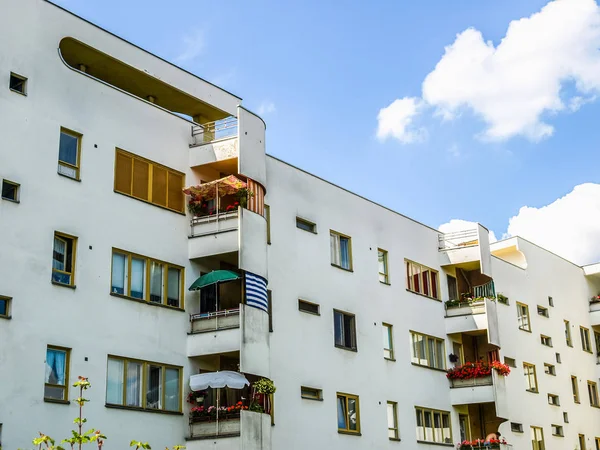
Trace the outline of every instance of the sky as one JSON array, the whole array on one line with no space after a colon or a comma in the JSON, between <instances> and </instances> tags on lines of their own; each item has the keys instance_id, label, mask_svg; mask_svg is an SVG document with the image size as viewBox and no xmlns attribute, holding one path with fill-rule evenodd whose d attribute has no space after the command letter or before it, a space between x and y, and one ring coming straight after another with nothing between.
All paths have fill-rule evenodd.
<instances>
[{"instance_id":1,"label":"sky","mask_svg":"<svg viewBox=\"0 0 600 450\"><path fill-rule=\"evenodd\" d=\"M267 124L267 153L426 224L449 232L480 222L498 239L518 234L580 265L600 260L600 97L600 9L594 0L465 0L450 3L446 0L306 1L231 0L220 2L201 0L54 0L57 4L243 98L243 104L263 117Z\"/></svg>"}]
</instances>

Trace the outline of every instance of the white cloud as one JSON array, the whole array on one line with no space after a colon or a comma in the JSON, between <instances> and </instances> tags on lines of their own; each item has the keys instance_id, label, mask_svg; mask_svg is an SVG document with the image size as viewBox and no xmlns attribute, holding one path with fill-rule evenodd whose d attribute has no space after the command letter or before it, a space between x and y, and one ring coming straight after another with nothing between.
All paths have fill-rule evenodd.
<instances>
[{"instance_id":1,"label":"white cloud","mask_svg":"<svg viewBox=\"0 0 600 450\"><path fill-rule=\"evenodd\" d=\"M258 106L257 111L258 115L263 115L275 112L276 108L275 104L271 101L265 100Z\"/></svg>"},{"instance_id":2,"label":"white cloud","mask_svg":"<svg viewBox=\"0 0 600 450\"><path fill-rule=\"evenodd\" d=\"M439 226L438 230L444 233L448 233L462 231L473 230L477 229L477 224L478 223L459 219L451 219L450 221ZM495 233L491 229L489 232L489 242L496 242L497 240Z\"/></svg>"},{"instance_id":3,"label":"white cloud","mask_svg":"<svg viewBox=\"0 0 600 450\"><path fill-rule=\"evenodd\" d=\"M203 30L197 29L183 37L180 52L174 58L174 62L181 64L195 59L203 53L206 43Z\"/></svg>"},{"instance_id":4,"label":"white cloud","mask_svg":"<svg viewBox=\"0 0 600 450\"><path fill-rule=\"evenodd\" d=\"M458 34L453 44L446 47L445 52L433 71L426 76L422 88L423 101L446 119L451 119L465 109L470 110L487 124L482 136L488 139L501 140L522 135L534 142L552 135L555 129L546 120L545 116L561 111L576 111L586 100L591 101L600 90L600 9L595 0L557 0L549 3L537 13L510 23L504 37L498 45L485 41L481 32L471 27ZM388 133L402 141L402 132L397 135ZM397 111L398 118L403 119L402 111Z\"/></svg>"},{"instance_id":5,"label":"white cloud","mask_svg":"<svg viewBox=\"0 0 600 450\"><path fill-rule=\"evenodd\" d=\"M409 143L422 140L426 137L425 130L411 127L414 118L420 113L421 105L420 99L413 97L407 97L395 100L388 106L380 110L378 116L378 121L377 138L381 141L385 141L388 137L392 137L403 143Z\"/></svg>"}]
</instances>

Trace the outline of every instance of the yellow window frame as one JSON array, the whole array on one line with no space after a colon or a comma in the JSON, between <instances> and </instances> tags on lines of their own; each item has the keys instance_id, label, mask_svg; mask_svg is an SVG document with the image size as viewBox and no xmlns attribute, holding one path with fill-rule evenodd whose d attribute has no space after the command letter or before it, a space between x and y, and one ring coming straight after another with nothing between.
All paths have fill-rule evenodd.
<instances>
[{"instance_id":1,"label":"yellow window frame","mask_svg":"<svg viewBox=\"0 0 600 450\"><path fill-rule=\"evenodd\" d=\"M600 408L600 401L598 391L597 383L593 381L589 380L587 381L588 389L588 394L590 402L590 406L597 408Z\"/></svg>"},{"instance_id":2,"label":"yellow window frame","mask_svg":"<svg viewBox=\"0 0 600 450\"><path fill-rule=\"evenodd\" d=\"M322 400L322 391L321 389L304 386L301 386L301 398L311 400Z\"/></svg>"},{"instance_id":3,"label":"yellow window frame","mask_svg":"<svg viewBox=\"0 0 600 450\"><path fill-rule=\"evenodd\" d=\"M415 363L414 361L412 364L437 370L446 370L447 366L446 357L446 344L445 339L410 330L409 329L410 334L411 354L411 362L414 356L419 361L426 360L428 364ZM443 367L436 367L435 365L438 354L437 353L438 343L442 343L442 355ZM420 346L416 345L414 337L421 337L424 342L424 355L421 355ZM433 341L434 349L434 361L430 361L429 357L428 346L430 341ZM419 354L414 353L415 351Z\"/></svg>"},{"instance_id":4,"label":"yellow window frame","mask_svg":"<svg viewBox=\"0 0 600 450\"><path fill-rule=\"evenodd\" d=\"M393 426L391 429L389 426L389 415L388 418L388 436L389 440L400 440L399 431L398 421L397 406L397 402L387 401L387 406L388 408L386 412L389 414L390 408L391 406L391 410L393 417ZM390 431L394 435L390 437Z\"/></svg>"},{"instance_id":5,"label":"yellow window frame","mask_svg":"<svg viewBox=\"0 0 600 450\"><path fill-rule=\"evenodd\" d=\"M525 315L524 315L527 319L527 325L525 326L519 324L518 328L524 331L531 332L531 323L529 310L529 306L526 304L520 302L516 302L518 315L519 320L522 316L522 312L523 314L522 308L526 309L525 310Z\"/></svg>"},{"instance_id":6,"label":"yellow window frame","mask_svg":"<svg viewBox=\"0 0 600 450\"><path fill-rule=\"evenodd\" d=\"M384 347L384 358L388 360L395 361L394 347L393 338L393 325L388 323L382 322L383 329L386 334L389 345L389 348ZM386 351L390 355L386 357Z\"/></svg>"},{"instance_id":7,"label":"yellow window frame","mask_svg":"<svg viewBox=\"0 0 600 450\"><path fill-rule=\"evenodd\" d=\"M406 289L414 293L436 300L440 300L440 282L439 271L424 265L408 259L405 259L405 274L407 278ZM423 283L423 273L427 271L430 273L428 280L428 290L429 294L426 295ZM413 269L418 269L419 289L416 289L414 283L414 275L417 275L417 271ZM432 295L434 283L432 282L433 274L434 272L436 275L435 287L436 295Z\"/></svg>"},{"instance_id":8,"label":"yellow window frame","mask_svg":"<svg viewBox=\"0 0 600 450\"><path fill-rule=\"evenodd\" d=\"M46 352L46 358L47 356L47 350L53 350L62 351L66 353L65 362L65 385L59 385L48 383L44 383L44 387L59 388L63 389L63 399L59 400L51 398L44 397L44 401L53 402L68 402L68 395L70 383L69 381L70 373L70 357L71 349L64 347L52 345L47 345Z\"/></svg>"},{"instance_id":9,"label":"yellow window frame","mask_svg":"<svg viewBox=\"0 0 600 450\"><path fill-rule=\"evenodd\" d=\"M0 301L4 301L6 306L5 309L5 314L0 314L0 318L9 319L10 319L10 312L11 307L12 297L11 297L0 295Z\"/></svg>"},{"instance_id":10,"label":"yellow window frame","mask_svg":"<svg viewBox=\"0 0 600 450\"><path fill-rule=\"evenodd\" d=\"M544 438L543 427L531 426L530 428L534 439L532 439L532 446L533 450L545 450L545 440ZM541 438L541 447L539 444L538 446L537 433L539 430L539 435Z\"/></svg>"},{"instance_id":11,"label":"yellow window frame","mask_svg":"<svg viewBox=\"0 0 600 450\"><path fill-rule=\"evenodd\" d=\"M571 334L570 327L570 323L568 320L564 320L565 328L565 335L566 343L569 347L573 347Z\"/></svg>"},{"instance_id":12,"label":"yellow window frame","mask_svg":"<svg viewBox=\"0 0 600 450\"><path fill-rule=\"evenodd\" d=\"M447 411L433 409L416 406L415 409L418 414L420 414L422 425L423 440L418 440L418 442L425 442L444 443L445 438L444 434L443 421L443 417L447 416L449 426L449 430L450 436L448 437L451 444L453 442L452 435L452 430L451 413ZM435 424L435 414L439 414L441 422L442 428L442 441L436 441ZM431 418L431 422L432 436L433 440L427 440L427 436L425 422L425 413L429 413Z\"/></svg>"},{"instance_id":13,"label":"yellow window frame","mask_svg":"<svg viewBox=\"0 0 600 450\"><path fill-rule=\"evenodd\" d=\"M342 269L342 270L353 271L353 263L352 242L352 238L349 236L339 232L330 229L330 236L333 236L340 240L340 238L344 238L348 240L348 252L349 266L350 267L346 268L341 265L341 243L339 247L340 249L340 253L338 256L340 260L340 264L335 264L332 260L331 265L333 266Z\"/></svg>"},{"instance_id":14,"label":"yellow window frame","mask_svg":"<svg viewBox=\"0 0 600 450\"><path fill-rule=\"evenodd\" d=\"M65 244L65 251L68 247L68 242L64 239L69 239L72 241L72 245L71 266L72 270L70 272L65 270L56 269L52 266L52 272L60 273L70 275L70 282L69 284L57 282L53 280L51 281L55 284L65 286L75 286L76 259L77 253L77 237L60 232L55 231L53 238L53 253L54 251L54 239L58 239ZM68 256L65 252L65 266L66 267L67 260Z\"/></svg>"},{"instance_id":15,"label":"yellow window frame","mask_svg":"<svg viewBox=\"0 0 600 450\"><path fill-rule=\"evenodd\" d=\"M591 342L590 331L587 327L580 326L580 335L582 347L582 350L589 353L592 353L592 347Z\"/></svg>"},{"instance_id":16,"label":"yellow window frame","mask_svg":"<svg viewBox=\"0 0 600 450\"><path fill-rule=\"evenodd\" d=\"M537 377L537 372L535 364L528 363L523 361L523 368L527 381L527 387L526 391L534 393L539 393L539 387ZM527 371L528 368L533 369L532 374ZM531 387L531 382L533 379L534 387Z\"/></svg>"},{"instance_id":17,"label":"yellow window frame","mask_svg":"<svg viewBox=\"0 0 600 450\"><path fill-rule=\"evenodd\" d=\"M580 397L579 392L578 381L577 376L572 375L571 378L571 383L573 398L575 403L579 404L580 402Z\"/></svg>"},{"instance_id":18,"label":"yellow window frame","mask_svg":"<svg viewBox=\"0 0 600 450\"><path fill-rule=\"evenodd\" d=\"M379 281L384 284L390 284L389 277L388 251L380 248L378 248L378 265L379 263L379 258L381 254L381 257L382 255L384 272L379 271Z\"/></svg>"},{"instance_id":19,"label":"yellow window frame","mask_svg":"<svg viewBox=\"0 0 600 450\"><path fill-rule=\"evenodd\" d=\"M73 137L77 139L77 149L76 164L74 165L64 161L58 159L58 164L69 168L74 169L76 174L74 179L80 181L81 152L83 134L77 132L66 128L61 126L60 130L60 134L64 134ZM71 178L68 175L60 174L69 178Z\"/></svg>"},{"instance_id":20,"label":"yellow window frame","mask_svg":"<svg viewBox=\"0 0 600 450\"><path fill-rule=\"evenodd\" d=\"M345 402L346 420L346 428L340 428L338 423L338 433L360 434L360 428L361 430L360 421L360 415L359 396L352 394L337 392L336 395L336 408L337 406L337 399L343 398ZM349 400L355 400L356 408L356 430L351 430L350 427Z\"/></svg>"}]
</instances>

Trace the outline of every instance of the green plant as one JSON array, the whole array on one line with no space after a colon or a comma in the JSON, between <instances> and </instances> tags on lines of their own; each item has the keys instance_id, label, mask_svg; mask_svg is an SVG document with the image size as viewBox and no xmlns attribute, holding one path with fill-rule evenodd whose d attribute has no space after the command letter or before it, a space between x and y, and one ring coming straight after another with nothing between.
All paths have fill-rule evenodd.
<instances>
[{"instance_id":1,"label":"green plant","mask_svg":"<svg viewBox=\"0 0 600 450\"><path fill-rule=\"evenodd\" d=\"M508 297L505 296L501 294L497 294L497 298L498 302L508 305Z\"/></svg>"},{"instance_id":2,"label":"green plant","mask_svg":"<svg viewBox=\"0 0 600 450\"><path fill-rule=\"evenodd\" d=\"M249 198L254 196L253 192L247 188L240 188L235 194L235 195L239 202L240 206L245 207L247 206L247 202Z\"/></svg>"},{"instance_id":3,"label":"green plant","mask_svg":"<svg viewBox=\"0 0 600 450\"><path fill-rule=\"evenodd\" d=\"M254 387L256 393L261 394L272 394L276 392L276 388L271 380L264 378L262 378L254 383L253 387Z\"/></svg>"},{"instance_id":4,"label":"green plant","mask_svg":"<svg viewBox=\"0 0 600 450\"><path fill-rule=\"evenodd\" d=\"M249 411L257 412L262 413L264 412L264 407L257 402L255 402L253 401L249 406Z\"/></svg>"}]
</instances>

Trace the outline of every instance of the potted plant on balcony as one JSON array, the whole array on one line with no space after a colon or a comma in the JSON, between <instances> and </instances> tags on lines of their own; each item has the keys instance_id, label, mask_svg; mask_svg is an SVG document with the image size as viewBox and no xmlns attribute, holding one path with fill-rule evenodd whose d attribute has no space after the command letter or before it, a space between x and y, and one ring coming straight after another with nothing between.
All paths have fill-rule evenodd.
<instances>
[{"instance_id":1,"label":"potted plant on balcony","mask_svg":"<svg viewBox=\"0 0 600 450\"><path fill-rule=\"evenodd\" d=\"M253 388L254 392L253 399L250 410L254 411L259 412L263 412L270 413L270 395L276 393L276 388L271 380L263 378L253 383ZM260 406L263 410L261 411L256 406L256 405Z\"/></svg>"},{"instance_id":2,"label":"potted plant on balcony","mask_svg":"<svg viewBox=\"0 0 600 450\"><path fill-rule=\"evenodd\" d=\"M600 294L595 296L594 296L590 299L590 303L592 304L596 303L600 303Z\"/></svg>"},{"instance_id":3,"label":"potted plant on balcony","mask_svg":"<svg viewBox=\"0 0 600 450\"><path fill-rule=\"evenodd\" d=\"M503 304L508 305L509 304L508 299L509 301L508 297L507 297L502 294L497 294L497 298L498 302Z\"/></svg>"},{"instance_id":4,"label":"potted plant on balcony","mask_svg":"<svg viewBox=\"0 0 600 450\"><path fill-rule=\"evenodd\" d=\"M247 206L247 203L249 198L254 196L254 193L246 187L245 187L238 189L235 194L235 195L238 200L240 206L244 208L248 207Z\"/></svg>"},{"instance_id":5,"label":"potted plant on balcony","mask_svg":"<svg viewBox=\"0 0 600 450\"><path fill-rule=\"evenodd\" d=\"M484 384L491 383L492 370L494 370L501 376L507 376L510 372L510 367L498 361L493 361L490 365L482 362L470 363L472 362L467 362L461 366L452 368L447 371L447 377L452 383L453 387L458 387L466 385L472 386L478 384L475 379L482 379L479 384ZM488 380L482 380L488 378Z\"/></svg>"}]
</instances>

